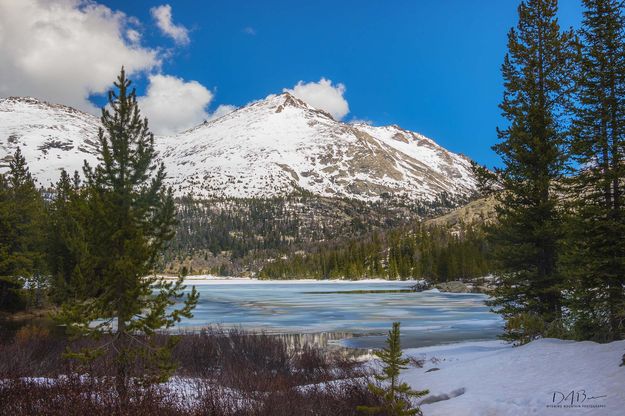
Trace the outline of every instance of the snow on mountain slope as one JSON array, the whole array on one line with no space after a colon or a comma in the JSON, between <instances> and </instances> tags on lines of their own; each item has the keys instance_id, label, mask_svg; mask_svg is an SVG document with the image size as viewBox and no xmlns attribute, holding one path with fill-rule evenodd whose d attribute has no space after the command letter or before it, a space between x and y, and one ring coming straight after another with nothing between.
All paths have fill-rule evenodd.
<instances>
[{"instance_id":1,"label":"snow on mountain slope","mask_svg":"<svg viewBox=\"0 0 625 416\"><path fill-rule=\"evenodd\" d=\"M192 193L203 196L220 195L243 197L286 195L299 187L318 195L348 197L366 200L375 200L385 193L429 200L444 192L457 196L466 196L475 189L475 181L470 170L470 162L467 158L447 151L429 139L396 126L376 127L360 124L349 124L338 122L324 112L313 108L287 93L283 93L258 101L220 118L166 139L162 154L167 164L174 188L179 193Z\"/></svg>"},{"instance_id":2,"label":"snow on mountain slope","mask_svg":"<svg viewBox=\"0 0 625 416\"><path fill-rule=\"evenodd\" d=\"M447 151L428 138L395 126L376 127L364 124L349 124L335 121L328 113L315 109L287 93L282 93L250 104L222 117L176 135L157 137L155 141L161 157L166 165L170 183L178 195L252 197L268 197L288 194L298 189L329 197L349 197L364 200L375 200L385 193L396 196L405 195L413 199L432 200L444 192L453 196L468 196L475 188L475 181L470 169L470 162L466 157ZM21 147L33 173L41 185L47 186L58 178L60 168L80 171L85 158L90 164L95 162L94 152L99 122L96 117L61 105L54 105L29 98L0 98L0 170L6 169L10 156L17 146Z\"/></svg>"},{"instance_id":3,"label":"snow on mountain slope","mask_svg":"<svg viewBox=\"0 0 625 416\"><path fill-rule=\"evenodd\" d=\"M41 186L47 186L57 181L60 175L60 169L65 168L69 173L77 169L80 173L85 159L92 164L96 163L95 150L100 123L97 117L66 106L49 104L32 98L11 97L0 100L0 171L4 171L17 147L20 147L29 165L29 169Z\"/></svg>"}]
</instances>

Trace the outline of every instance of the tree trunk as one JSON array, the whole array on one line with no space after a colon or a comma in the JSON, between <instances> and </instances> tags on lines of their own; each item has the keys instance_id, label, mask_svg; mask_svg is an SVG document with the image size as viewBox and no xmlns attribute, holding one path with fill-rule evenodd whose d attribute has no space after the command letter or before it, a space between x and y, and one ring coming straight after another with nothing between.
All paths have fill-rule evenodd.
<instances>
[{"instance_id":1,"label":"tree trunk","mask_svg":"<svg viewBox=\"0 0 625 416\"><path fill-rule=\"evenodd\" d=\"M117 321L118 322L115 346L117 356L116 359L116 388L119 399L119 403L122 408L125 408L128 400L127 371L127 364L126 325L124 319L118 316Z\"/></svg>"}]
</instances>

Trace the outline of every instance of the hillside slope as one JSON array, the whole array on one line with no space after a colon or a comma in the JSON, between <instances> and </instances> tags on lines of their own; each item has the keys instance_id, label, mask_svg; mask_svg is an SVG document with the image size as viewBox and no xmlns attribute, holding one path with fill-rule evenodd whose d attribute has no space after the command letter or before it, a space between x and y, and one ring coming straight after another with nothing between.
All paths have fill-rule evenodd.
<instances>
[{"instance_id":1,"label":"hillside slope","mask_svg":"<svg viewBox=\"0 0 625 416\"><path fill-rule=\"evenodd\" d=\"M51 104L31 98L11 97L0 100L0 172L5 171L15 150L20 147L28 163L30 170L41 186L47 186L59 179L61 167L72 173L75 170L81 171L85 159L94 164L98 130L100 126L99 119L93 115L62 105Z\"/></svg>"}]
</instances>

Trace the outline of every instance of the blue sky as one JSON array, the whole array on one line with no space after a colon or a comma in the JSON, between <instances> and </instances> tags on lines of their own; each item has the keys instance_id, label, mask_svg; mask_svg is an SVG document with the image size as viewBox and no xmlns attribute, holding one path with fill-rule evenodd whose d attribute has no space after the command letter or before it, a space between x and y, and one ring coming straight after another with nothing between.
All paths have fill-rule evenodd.
<instances>
[{"instance_id":1,"label":"blue sky","mask_svg":"<svg viewBox=\"0 0 625 416\"><path fill-rule=\"evenodd\" d=\"M322 77L345 86L344 96L350 111L342 120L368 120L376 125L395 124L424 134L451 150L463 153L482 163L497 164L497 158L490 148L496 141L495 127L503 123L498 106L502 93L500 66L506 51L506 32L516 23L517 0L460 0L328 1L244 0L214 1L169 0L153 1L102 0L86 3L82 0L48 0L63 5L54 11L32 0L0 4L0 26L4 17L12 44L10 48L0 47L5 63L0 62L0 95L33 95L92 111L102 104L102 93L110 87L111 75L121 62L130 67L140 95L157 96L157 80L163 88L187 88L201 107L190 111L186 120L163 121L165 127L178 129L207 116L221 105L239 106L294 86L299 82L318 82ZM560 19L563 27L578 26L581 19L580 0L561 0ZM156 24L154 7L170 5L171 17L169 35ZM169 109L155 108L157 100L144 100L144 106L151 119L175 117ZM34 37L28 25L42 31L55 23L58 29L44 36L60 38L51 49L51 43ZM137 43L131 43L128 27L140 33ZM24 66L24 62L46 62L45 66ZM149 83L156 85L151 95L146 89ZM167 75L158 79L149 77L155 74ZM74 48L85 52L76 55ZM21 42L23 49L14 47Z\"/></svg>"},{"instance_id":2,"label":"blue sky","mask_svg":"<svg viewBox=\"0 0 625 416\"><path fill-rule=\"evenodd\" d=\"M495 127L502 123L498 106L502 93L500 66L506 50L507 32L516 22L517 0L305 1L232 1L204 2L172 1L173 19L190 29L190 44L164 65L169 72L216 88L215 103L240 105L294 85L299 81L317 81L322 77L345 84L350 113L344 119L366 119L376 124L394 124L423 133L449 149L466 154L482 163L498 163L490 147L496 140ZM580 0L561 0L560 18L562 27L578 26L581 19ZM145 21L149 21L147 2L105 1L110 7L122 10ZM163 41L155 29L148 40Z\"/></svg>"}]
</instances>

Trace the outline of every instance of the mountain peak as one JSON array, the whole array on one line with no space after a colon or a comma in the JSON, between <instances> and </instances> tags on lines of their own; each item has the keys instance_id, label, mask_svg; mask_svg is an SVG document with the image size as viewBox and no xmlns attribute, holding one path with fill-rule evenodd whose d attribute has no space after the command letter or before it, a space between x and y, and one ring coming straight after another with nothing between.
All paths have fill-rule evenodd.
<instances>
[{"instance_id":1,"label":"mountain peak","mask_svg":"<svg viewBox=\"0 0 625 416\"><path fill-rule=\"evenodd\" d=\"M51 105L51 104L43 100L34 97L26 96L8 96L10 97L0 98L0 102L9 104L10 103L17 104L15 103L20 103L36 105L44 104L47 105Z\"/></svg>"},{"instance_id":2,"label":"mountain peak","mask_svg":"<svg viewBox=\"0 0 625 416\"><path fill-rule=\"evenodd\" d=\"M280 113L286 108L292 108L314 113L334 120L332 116L327 112L321 109L316 108L307 103L303 100L296 97L288 91L277 94L272 94L261 100L251 103L248 107L264 107L271 108L276 113Z\"/></svg>"},{"instance_id":3,"label":"mountain peak","mask_svg":"<svg viewBox=\"0 0 625 416\"><path fill-rule=\"evenodd\" d=\"M311 106L310 106L302 100L297 98L290 93L285 91L286 92L281 93L279 96L284 98L283 105L286 106L290 106L302 108L311 108Z\"/></svg>"},{"instance_id":4,"label":"mountain peak","mask_svg":"<svg viewBox=\"0 0 625 416\"><path fill-rule=\"evenodd\" d=\"M303 101L297 98L290 93L286 91L278 94L271 94L264 98L253 102L247 106L242 107L244 108L250 106L258 106L277 107L281 106L284 107L291 106L289 107L303 108L307 109L311 107Z\"/></svg>"},{"instance_id":5,"label":"mountain peak","mask_svg":"<svg viewBox=\"0 0 625 416\"><path fill-rule=\"evenodd\" d=\"M311 106L286 91L242 107L225 116L167 140L170 145L161 153L164 159L173 161L167 164L174 189L181 194L190 193L200 197L224 196L237 197L266 197L283 196L302 189L325 197L347 197L365 200L377 200L384 194L402 196L415 200L433 200L444 192L450 196L467 197L475 190L475 183L468 160L443 148L421 135L393 126L377 127L364 124L349 124L334 120L330 115Z\"/></svg>"}]
</instances>

